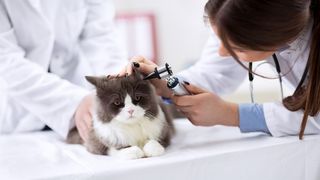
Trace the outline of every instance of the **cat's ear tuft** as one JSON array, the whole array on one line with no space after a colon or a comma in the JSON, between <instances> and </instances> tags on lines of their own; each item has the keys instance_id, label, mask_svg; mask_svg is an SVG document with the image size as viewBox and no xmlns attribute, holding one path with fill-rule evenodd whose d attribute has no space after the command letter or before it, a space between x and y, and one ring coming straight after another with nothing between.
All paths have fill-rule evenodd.
<instances>
[{"instance_id":1,"label":"cat's ear tuft","mask_svg":"<svg viewBox=\"0 0 320 180\"><path fill-rule=\"evenodd\" d=\"M140 72L136 70L134 72L133 70L133 75L136 79L141 80L144 78L144 77L141 72Z\"/></svg>"},{"instance_id":2,"label":"cat's ear tuft","mask_svg":"<svg viewBox=\"0 0 320 180\"><path fill-rule=\"evenodd\" d=\"M93 76L85 76L86 80L92 84L92 85L96 86L98 82L98 79L100 78Z\"/></svg>"}]
</instances>

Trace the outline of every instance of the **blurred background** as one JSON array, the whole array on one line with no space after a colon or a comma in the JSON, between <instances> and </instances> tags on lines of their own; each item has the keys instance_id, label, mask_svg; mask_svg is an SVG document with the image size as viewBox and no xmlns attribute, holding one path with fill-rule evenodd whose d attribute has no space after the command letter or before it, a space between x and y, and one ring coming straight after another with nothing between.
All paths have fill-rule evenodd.
<instances>
[{"instance_id":1,"label":"blurred background","mask_svg":"<svg viewBox=\"0 0 320 180\"><path fill-rule=\"evenodd\" d=\"M172 66L174 71L177 72L190 66L198 60L209 35L210 31L210 27L205 23L203 18L204 12L204 6L207 0L116 0L115 3L117 12L116 21L117 27L120 33L122 45L126 47L129 57L137 55L142 55L157 62L160 66L167 62ZM256 102L280 101L280 86L277 80L271 80L255 77L254 84L254 92ZM235 93L223 97L235 102L250 102L249 81L245 80ZM264 64L260 72L268 74L273 73L273 70ZM290 95L292 90L284 87L285 95Z\"/></svg>"}]
</instances>

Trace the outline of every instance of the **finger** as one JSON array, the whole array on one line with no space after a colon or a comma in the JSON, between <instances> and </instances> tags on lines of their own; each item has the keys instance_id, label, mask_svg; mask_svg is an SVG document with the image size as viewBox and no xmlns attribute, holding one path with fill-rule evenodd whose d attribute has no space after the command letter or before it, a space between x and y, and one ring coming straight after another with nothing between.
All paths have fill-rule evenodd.
<instances>
[{"instance_id":1,"label":"finger","mask_svg":"<svg viewBox=\"0 0 320 180\"><path fill-rule=\"evenodd\" d=\"M144 63L132 62L136 64L134 64L134 69L140 72L145 75L146 75L154 71L157 66L156 64L150 64Z\"/></svg>"},{"instance_id":2,"label":"finger","mask_svg":"<svg viewBox=\"0 0 320 180\"><path fill-rule=\"evenodd\" d=\"M139 68L137 68L141 73L146 75L151 73L154 72L154 71L157 66L158 65L152 64L148 64L142 63L141 65L141 62Z\"/></svg>"},{"instance_id":3,"label":"finger","mask_svg":"<svg viewBox=\"0 0 320 180\"><path fill-rule=\"evenodd\" d=\"M207 91L191 84L187 82L184 82L184 86L188 92L190 92L192 94L197 94L206 93Z\"/></svg>"},{"instance_id":4,"label":"finger","mask_svg":"<svg viewBox=\"0 0 320 180\"><path fill-rule=\"evenodd\" d=\"M127 67L128 65L120 71L119 76L121 77L125 76L125 75L127 71ZM112 77L116 77L118 75L112 75Z\"/></svg>"},{"instance_id":5,"label":"finger","mask_svg":"<svg viewBox=\"0 0 320 180\"><path fill-rule=\"evenodd\" d=\"M136 56L132 58L131 61L133 63L133 67L137 70L144 74L148 74L154 71L154 69L158 66L155 63L141 56Z\"/></svg>"},{"instance_id":6,"label":"finger","mask_svg":"<svg viewBox=\"0 0 320 180\"><path fill-rule=\"evenodd\" d=\"M84 118L84 122L87 129L90 130L92 126L92 117L89 113L85 115Z\"/></svg>"},{"instance_id":7,"label":"finger","mask_svg":"<svg viewBox=\"0 0 320 180\"><path fill-rule=\"evenodd\" d=\"M187 106L192 106L195 102L195 96L190 95L182 96L178 96L174 95L176 96L172 96L172 98L171 98L173 102L176 106L182 106L180 107Z\"/></svg>"},{"instance_id":8,"label":"finger","mask_svg":"<svg viewBox=\"0 0 320 180\"><path fill-rule=\"evenodd\" d=\"M112 75L107 75L107 79L111 79L115 78L120 77L120 74L114 74Z\"/></svg>"},{"instance_id":9,"label":"finger","mask_svg":"<svg viewBox=\"0 0 320 180\"><path fill-rule=\"evenodd\" d=\"M197 123L196 119L195 121L195 116L192 112L191 113L189 109L187 109L181 108L181 110L179 109L182 114L186 116L185 117L193 124L196 125Z\"/></svg>"},{"instance_id":10,"label":"finger","mask_svg":"<svg viewBox=\"0 0 320 180\"><path fill-rule=\"evenodd\" d=\"M82 120L81 127L83 131L83 135L86 136L88 134L89 130L89 129L85 121L86 120Z\"/></svg>"},{"instance_id":11,"label":"finger","mask_svg":"<svg viewBox=\"0 0 320 180\"><path fill-rule=\"evenodd\" d=\"M191 117L187 117L188 119L193 125L197 126L201 126L204 125L199 122L199 120L198 122L194 116L189 116Z\"/></svg>"},{"instance_id":12,"label":"finger","mask_svg":"<svg viewBox=\"0 0 320 180\"><path fill-rule=\"evenodd\" d=\"M126 67L126 76L131 75L133 70L132 71L133 67L132 63L129 63Z\"/></svg>"},{"instance_id":13,"label":"finger","mask_svg":"<svg viewBox=\"0 0 320 180\"><path fill-rule=\"evenodd\" d=\"M133 67L133 62L131 61L120 71L119 76L120 77L122 77L131 75L133 70L132 71Z\"/></svg>"},{"instance_id":14,"label":"finger","mask_svg":"<svg viewBox=\"0 0 320 180\"><path fill-rule=\"evenodd\" d=\"M181 111L181 112L187 119L191 119L192 115L190 113Z\"/></svg>"},{"instance_id":15,"label":"finger","mask_svg":"<svg viewBox=\"0 0 320 180\"><path fill-rule=\"evenodd\" d=\"M180 111L186 113L191 113L192 111L193 106L180 106L176 105L176 108Z\"/></svg>"},{"instance_id":16,"label":"finger","mask_svg":"<svg viewBox=\"0 0 320 180\"><path fill-rule=\"evenodd\" d=\"M78 123L77 126L80 137L85 141L87 141L88 137L88 136L87 133L88 135L86 127L84 123Z\"/></svg>"},{"instance_id":17,"label":"finger","mask_svg":"<svg viewBox=\"0 0 320 180\"><path fill-rule=\"evenodd\" d=\"M122 69L118 75L111 75L111 77L122 77L127 76L132 74L133 70L133 68L140 68L136 66L140 66L140 64L154 65L154 63L145 59L143 56L133 56L135 57L131 58L130 62L126 67ZM133 65L133 63L137 63L139 65L135 66ZM141 72L144 73L143 68Z\"/></svg>"},{"instance_id":18,"label":"finger","mask_svg":"<svg viewBox=\"0 0 320 180\"><path fill-rule=\"evenodd\" d=\"M141 56L134 56L131 60L131 62L143 63L144 64L150 65L155 64L153 62L146 59L145 57Z\"/></svg>"},{"instance_id":19,"label":"finger","mask_svg":"<svg viewBox=\"0 0 320 180\"><path fill-rule=\"evenodd\" d=\"M94 109L94 105L92 104L89 109L89 113L91 118L93 119L94 112L95 110Z\"/></svg>"}]
</instances>

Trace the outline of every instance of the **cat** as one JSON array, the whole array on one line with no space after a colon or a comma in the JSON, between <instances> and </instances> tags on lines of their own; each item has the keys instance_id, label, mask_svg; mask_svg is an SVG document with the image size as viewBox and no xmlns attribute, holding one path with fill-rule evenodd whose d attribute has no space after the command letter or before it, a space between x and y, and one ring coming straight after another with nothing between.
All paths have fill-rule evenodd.
<instances>
[{"instance_id":1,"label":"cat","mask_svg":"<svg viewBox=\"0 0 320 180\"><path fill-rule=\"evenodd\" d=\"M88 142L84 143L88 151L95 154L115 156L127 159L134 159L146 157L161 156L165 151L165 149L170 143L171 138L174 133L174 129L171 116L156 94L150 82L143 80L142 76L139 72L135 71L129 76L123 77L113 77L111 78L106 76L102 77L86 76L87 81L96 87L96 93L94 105L93 122L93 126L89 136ZM81 139L75 127L68 135L67 142L72 143L81 143Z\"/></svg>"}]
</instances>

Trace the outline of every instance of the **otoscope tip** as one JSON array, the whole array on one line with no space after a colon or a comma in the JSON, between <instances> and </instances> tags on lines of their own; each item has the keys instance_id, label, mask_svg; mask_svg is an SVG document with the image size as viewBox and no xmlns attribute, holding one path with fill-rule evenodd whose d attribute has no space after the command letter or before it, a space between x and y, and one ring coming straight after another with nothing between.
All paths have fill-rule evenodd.
<instances>
[{"instance_id":1,"label":"otoscope tip","mask_svg":"<svg viewBox=\"0 0 320 180\"><path fill-rule=\"evenodd\" d=\"M154 76L156 75L153 73L152 73L148 75L143 78L143 80L147 80L155 78Z\"/></svg>"}]
</instances>

